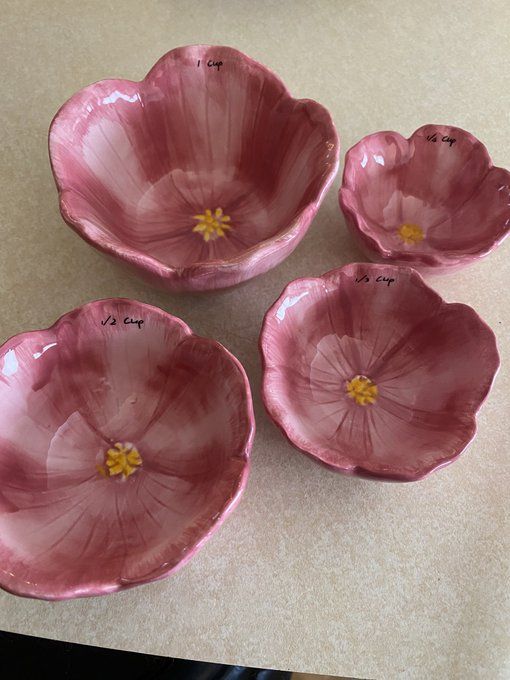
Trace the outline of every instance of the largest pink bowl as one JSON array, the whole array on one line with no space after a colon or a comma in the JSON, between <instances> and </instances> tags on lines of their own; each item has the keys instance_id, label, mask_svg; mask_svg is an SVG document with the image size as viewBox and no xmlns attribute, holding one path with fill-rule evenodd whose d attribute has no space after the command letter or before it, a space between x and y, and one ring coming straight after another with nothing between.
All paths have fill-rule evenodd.
<instances>
[{"instance_id":1,"label":"largest pink bowl","mask_svg":"<svg viewBox=\"0 0 510 680\"><path fill-rule=\"evenodd\" d=\"M265 272L283 260L300 242L338 168L339 141L329 112L313 100L293 98L279 78L268 69L231 47L196 45L172 50L161 58L142 81L105 80L86 87L65 103L53 120L49 136L49 150L63 218L83 238L102 251L125 262L150 281L169 290L203 290L230 286ZM199 226L206 211L211 211L210 232Z\"/></svg>"},{"instance_id":2,"label":"largest pink bowl","mask_svg":"<svg viewBox=\"0 0 510 680\"><path fill-rule=\"evenodd\" d=\"M238 361L217 342L196 336L182 321L152 306L129 300L111 299L92 302L63 316L51 328L17 335L0 347L0 586L16 594L51 600L107 593L162 578L186 562L234 508L246 483L254 424L248 379Z\"/></svg>"}]
</instances>

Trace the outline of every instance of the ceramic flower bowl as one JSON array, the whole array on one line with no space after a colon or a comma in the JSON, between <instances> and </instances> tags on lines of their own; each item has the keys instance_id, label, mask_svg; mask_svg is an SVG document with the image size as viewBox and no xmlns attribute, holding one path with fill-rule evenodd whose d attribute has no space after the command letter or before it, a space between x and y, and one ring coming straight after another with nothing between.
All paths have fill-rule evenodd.
<instances>
[{"instance_id":1,"label":"ceramic flower bowl","mask_svg":"<svg viewBox=\"0 0 510 680\"><path fill-rule=\"evenodd\" d=\"M244 370L236 359L217 342L194 335L184 322L154 307L131 300L111 299L92 302L64 315L50 329L28 332L11 338L0 349L0 586L14 594L45 599L55 599L104 594L163 578L185 563L206 541L236 504L245 485L254 427L250 390Z\"/></svg>"},{"instance_id":2,"label":"ceramic flower bowl","mask_svg":"<svg viewBox=\"0 0 510 680\"><path fill-rule=\"evenodd\" d=\"M372 264L351 264L316 278L299 279L289 284L265 317L260 339L263 362L263 399L269 415L294 445L331 469L351 475L397 481L417 480L455 460L475 435L475 414L488 393L499 364L499 360L494 334L472 309L464 304L446 303L411 268Z\"/></svg>"},{"instance_id":3,"label":"ceramic flower bowl","mask_svg":"<svg viewBox=\"0 0 510 680\"><path fill-rule=\"evenodd\" d=\"M510 173L506 170L493 166L486 147L467 131L451 126L426 125L420 128L408 139L395 132L379 132L365 137L347 152L339 201L348 225L365 253L372 260L408 264L425 273L445 273L462 267L488 254L507 236L510 229Z\"/></svg>"},{"instance_id":4,"label":"ceramic flower bowl","mask_svg":"<svg viewBox=\"0 0 510 680\"><path fill-rule=\"evenodd\" d=\"M98 249L125 262L150 281L169 290L205 290L231 286L269 270L290 254L304 235L338 169L339 144L334 125L326 109L312 100L294 100L282 82L267 68L230 47L198 45L174 49L161 58L142 81L105 80L84 88L63 105L52 122L49 137L49 151L63 218L78 234Z\"/></svg>"}]
</instances>

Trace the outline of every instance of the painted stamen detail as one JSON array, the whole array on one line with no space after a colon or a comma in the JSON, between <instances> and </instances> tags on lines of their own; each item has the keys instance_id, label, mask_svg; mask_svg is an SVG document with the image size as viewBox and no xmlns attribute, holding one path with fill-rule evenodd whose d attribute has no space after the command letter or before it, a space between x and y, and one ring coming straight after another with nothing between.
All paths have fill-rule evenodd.
<instances>
[{"instance_id":1,"label":"painted stamen detail","mask_svg":"<svg viewBox=\"0 0 510 680\"><path fill-rule=\"evenodd\" d=\"M191 230L194 232L200 233L206 242L217 239L219 237L225 237L225 230L229 230L233 227L227 224L231 219L228 215L224 215L222 209L218 207L213 214L210 209L206 209L203 214L194 215L193 218L200 222Z\"/></svg>"},{"instance_id":2,"label":"painted stamen detail","mask_svg":"<svg viewBox=\"0 0 510 680\"><path fill-rule=\"evenodd\" d=\"M368 404L372 404L376 401L378 394L378 389L376 384L371 380L365 376L361 375L357 375L346 383L346 390L347 394L350 398L354 399L357 404L364 406Z\"/></svg>"},{"instance_id":3,"label":"painted stamen detail","mask_svg":"<svg viewBox=\"0 0 510 680\"><path fill-rule=\"evenodd\" d=\"M124 443L117 442L114 446L106 451L105 456L105 466L97 465L98 473L106 477L111 476L122 475L125 479L135 472L142 464L142 459L136 447L129 443Z\"/></svg>"},{"instance_id":4,"label":"painted stamen detail","mask_svg":"<svg viewBox=\"0 0 510 680\"><path fill-rule=\"evenodd\" d=\"M409 223L404 223L398 230L398 234L404 243L408 245L414 245L420 242L424 239L424 234L423 229L419 226L415 224Z\"/></svg>"}]
</instances>

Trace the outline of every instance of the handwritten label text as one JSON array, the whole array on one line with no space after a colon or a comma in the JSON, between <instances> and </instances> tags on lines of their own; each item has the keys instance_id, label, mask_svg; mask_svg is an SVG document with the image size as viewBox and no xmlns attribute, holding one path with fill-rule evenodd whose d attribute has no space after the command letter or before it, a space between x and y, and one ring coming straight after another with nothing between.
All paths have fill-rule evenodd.
<instances>
[{"instance_id":1,"label":"handwritten label text","mask_svg":"<svg viewBox=\"0 0 510 680\"><path fill-rule=\"evenodd\" d=\"M388 277L381 275L379 275L375 278L372 277L372 280L367 274L363 274L363 275L355 279L356 283L368 283L371 281L377 283L385 284L389 287L396 279L392 277Z\"/></svg>"},{"instance_id":2,"label":"handwritten label text","mask_svg":"<svg viewBox=\"0 0 510 680\"><path fill-rule=\"evenodd\" d=\"M123 319L123 324L128 325L132 324L136 325L140 329L145 320L139 319L134 319L128 316ZM106 319L100 322L102 326L107 325L117 325L117 321L115 317L109 315Z\"/></svg>"},{"instance_id":3,"label":"handwritten label text","mask_svg":"<svg viewBox=\"0 0 510 680\"><path fill-rule=\"evenodd\" d=\"M427 141L432 142L436 142L440 141L446 143L448 143L451 148L453 145L457 140L447 135L441 136L443 137L438 137L436 132L433 133L426 136Z\"/></svg>"},{"instance_id":4,"label":"handwritten label text","mask_svg":"<svg viewBox=\"0 0 510 680\"><path fill-rule=\"evenodd\" d=\"M216 68L218 72L223 64L222 60L216 61L211 59L206 62L207 67L210 68ZM197 64L197 68L200 67L201 61L203 60L199 59L198 58Z\"/></svg>"}]
</instances>

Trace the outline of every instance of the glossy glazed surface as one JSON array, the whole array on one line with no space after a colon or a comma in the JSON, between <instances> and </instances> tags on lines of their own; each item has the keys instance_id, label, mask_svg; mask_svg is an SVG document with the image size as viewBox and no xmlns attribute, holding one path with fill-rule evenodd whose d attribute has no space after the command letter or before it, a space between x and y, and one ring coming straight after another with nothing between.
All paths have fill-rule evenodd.
<instances>
[{"instance_id":1,"label":"glossy glazed surface","mask_svg":"<svg viewBox=\"0 0 510 680\"><path fill-rule=\"evenodd\" d=\"M372 259L411 265L423 272L442 273L453 271L487 254L507 236L510 230L510 172L494 166L484 145L471 134L459 128L449 126L427 125L420 128L408 139L395 132L379 132L365 137L347 152L339 201L348 225L366 254Z\"/></svg>"},{"instance_id":2,"label":"glossy glazed surface","mask_svg":"<svg viewBox=\"0 0 510 680\"><path fill-rule=\"evenodd\" d=\"M63 105L52 122L49 138L50 159L60 196L60 209L66 222L95 247L128 263L151 282L172 290L201 290L226 287L258 275L279 263L294 249L304 235L338 167L339 142L328 110L312 100L294 100L282 82L267 68L230 47L198 45L174 49L159 60L143 81L104 80L84 88ZM213 220L216 212L226 219L227 229L212 228L209 232L199 228L207 211Z\"/></svg>"},{"instance_id":3,"label":"glossy glazed surface","mask_svg":"<svg viewBox=\"0 0 510 680\"><path fill-rule=\"evenodd\" d=\"M475 435L475 414L488 393L499 364L499 360L494 333L469 306L463 304L445 303L413 269L388 265L351 264L316 278L299 279L289 284L266 314L260 338L260 346L264 365L263 397L268 414L282 429L293 444L330 468L344 473L398 481L414 481L453 461Z\"/></svg>"},{"instance_id":4,"label":"glossy glazed surface","mask_svg":"<svg viewBox=\"0 0 510 680\"><path fill-rule=\"evenodd\" d=\"M187 561L212 533L237 502L245 485L254 429L250 389L242 366L226 349L214 341L194 335L182 321L154 307L134 301L111 298L90 303L61 317L51 328L17 335L0 348L0 586L16 594L48 599L104 594L164 577Z\"/></svg>"}]
</instances>

